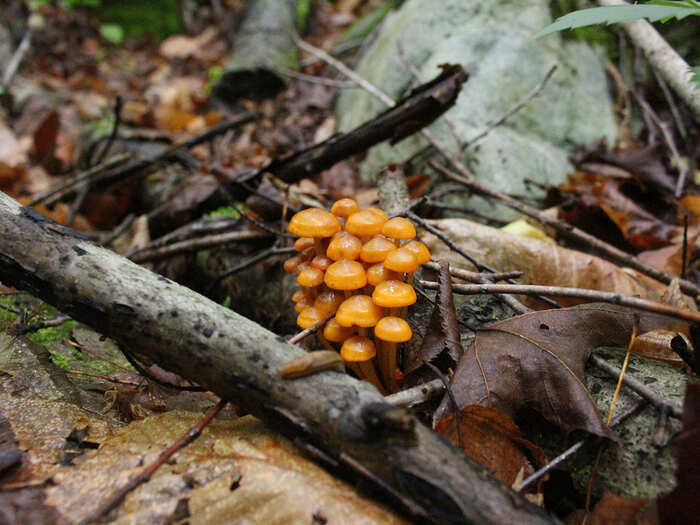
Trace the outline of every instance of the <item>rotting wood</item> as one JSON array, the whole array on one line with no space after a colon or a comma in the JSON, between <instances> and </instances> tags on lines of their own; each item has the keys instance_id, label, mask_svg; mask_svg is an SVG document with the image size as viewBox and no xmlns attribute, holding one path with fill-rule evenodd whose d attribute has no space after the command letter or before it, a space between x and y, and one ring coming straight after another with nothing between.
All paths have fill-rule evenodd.
<instances>
[{"instance_id":1,"label":"rotting wood","mask_svg":"<svg viewBox=\"0 0 700 525\"><path fill-rule=\"evenodd\" d=\"M555 519L486 473L485 469L406 414L404 424L397 424L396 408L386 403L373 386L337 372L327 371L296 380L282 380L278 374L286 363L303 354L303 350L251 321L170 280L149 271L89 241L0 193L0 280L4 284L28 291L142 356L209 389L264 420L270 426L356 472L371 473L374 484L390 491L396 499L411 502L412 518L435 523L532 524L557 523ZM100 502L86 502L87 513Z\"/></svg>"}]
</instances>

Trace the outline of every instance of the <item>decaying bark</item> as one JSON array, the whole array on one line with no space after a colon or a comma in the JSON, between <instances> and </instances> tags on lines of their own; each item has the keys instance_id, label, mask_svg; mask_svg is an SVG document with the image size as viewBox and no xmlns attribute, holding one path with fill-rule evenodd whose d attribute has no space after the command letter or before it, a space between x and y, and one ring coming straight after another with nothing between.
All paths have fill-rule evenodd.
<instances>
[{"instance_id":1,"label":"decaying bark","mask_svg":"<svg viewBox=\"0 0 700 525\"><path fill-rule=\"evenodd\" d=\"M175 283L90 242L0 193L0 282L27 291L112 338L131 351L201 385L256 415L307 449L359 475L370 473L418 519L437 523L542 524L556 521L491 476L457 449L405 413L387 404L375 388L341 373L329 371L295 380L282 380L278 373L287 362L303 354L302 350L247 319Z\"/></svg>"},{"instance_id":2,"label":"decaying bark","mask_svg":"<svg viewBox=\"0 0 700 525\"><path fill-rule=\"evenodd\" d=\"M298 55L294 37L296 33L296 0L251 0L244 19L237 31L233 47L233 51L226 64L224 73L214 87L213 97L231 106L240 97L260 99L274 96L286 87L288 80L280 71L298 69Z\"/></svg>"}]
</instances>

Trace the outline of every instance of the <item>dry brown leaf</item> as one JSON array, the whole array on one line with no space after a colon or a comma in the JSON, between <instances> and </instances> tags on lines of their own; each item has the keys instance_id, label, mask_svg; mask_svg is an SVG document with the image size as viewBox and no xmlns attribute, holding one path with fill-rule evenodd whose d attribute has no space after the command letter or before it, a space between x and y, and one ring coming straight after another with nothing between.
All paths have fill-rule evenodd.
<instances>
[{"instance_id":1,"label":"dry brown leaf","mask_svg":"<svg viewBox=\"0 0 700 525\"><path fill-rule=\"evenodd\" d=\"M641 312L614 305L593 303L576 307L528 313L491 324L478 331L472 344L460 361L452 380L452 390L459 408L475 404L490 406L512 417L521 409L533 409L567 433L580 428L600 436L612 437L612 433L603 422L593 401L584 384L584 367L591 351L600 345L625 346L631 333L635 316L639 316L639 330L644 332L673 323L669 317ZM450 400L445 396L434 416L435 422L449 412Z\"/></svg>"},{"instance_id":2,"label":"dry brown leaf","mask_svg":"<svg viewBox=\"0 0 700 525\"><path fill-rule=\"evenodd\" d=\"M194 58L205 61L213 61L222 57L225 52L226 48L224 41L218 38L219 33L216 27L211 26L196 36L174 35L163 41L160 47L160 52L165 58L172 59L181 59Z\"/></svg>"},{"instance_id":3,"label":"dry brown leaf","mask_svg":"<svg viewBox=\"0 0 700 525\"><path fill-rule=\"evenodd\" d=\"M451 367L457 363L463 352L457 322L456 313L452 291L452 282L449 271L449 264L445 261L441 261L438 276L439 287L436 295L435 304L425 336L415 354L409 351L405 357L404 373L408 374L420 368L424 363L433 361L446 351L452 361Z\"/></svg>"},{"instance_id":4,"label":"dry brown leaf","mask_svg":"<svg viewBox=\"0 0 700 525\"><path fill-rule=\"evenodd\" d=\"M693 344L689 332L688 325L684 326L661 328L637 336L634 341L632 347L632 352L647 358L663 361L671 364L680 365L685 363L674 350L674 344L682 344L693 349Z\"/></svg>"},{"instance_id":5,"label":"dry brown leaf","mask_svg":"<svg viewBox=\"0 0 700 525\"><path fill-rule=\"evenodd\" d=\"M172 462L161 467L149 482L132 491L112 516L118 523L154 523L178 517L192 524L255 523L265 524L312 523L325 520L329 523L398 524L405 523L385 508L361 497L351 487L336 479L299 453L291 443L268 429L251 415L235 420L214 420L197 440L178 453ZM201 418L199 413L174 411L132 423L124 431L103 443L100 448L75 467L61 469L54 477L55 487L48 488L47 504L55 506L68 519L76 521L90 513L115 490L140 471Z\"/></svg>"},{"instance_id":6,"label":"dry brown leaf","mask_svg":"<svg viewBox=\"0 0 700 525\"><path fill-rule=\"evenodd\" d=\"M90 417L83 411L71 403L19 397L0 392L0 412L10 423L18 441L20 449L28 453L29 459L12 481L35 480L44 480L53 474L59 466L65 450L68 438L76 427L87 431L85 439L94 443L101 443L110 433L109 425L100 419Z\"/></svg>"},{"instance_id":7,"label":"dry brown leaf","mask_svg":"<svg viewBox=\"0 0 700 525\"><path fill-rule=\"evenodd\" d=\"M603 496L594 509L588 521L591 525L606 525L614 523L620 525L635 525L638 523L636 518L638 511L649 501L645 498L630 498L613 494L609 492L605 492Z\"/></svg>"},{"instance_id":8,"label":"dry brown leaf","mask_svg":"<svg viewBox=\"0 0 700 525\"><path fill-rule=\"evenodd\" d=\"M451 440L454 445L460 447L457 425L459 425L462 440L461 447L470 457L490 468L494 476L511 486L522 469L523 476L527 477L546 464L547 460L541 449L523 437L520 430L510 417L494 409L478 405L471 405L463 408L457 418L452 414L448 414L439 421L435 427L435 431Z\"/></svg>"},{"instance_id":9,"label":"dry brown leaf","mask_svg":"<svg viewBox=\"0 0 700 525\"><path fill-rule=\"evenodd\" d=\"M444 219L428 221L477 260L500 271L523 271L522 283L583 288L606 291L653 300L659 300L658 293L613 264L595 256L549 244L538 240L509 234L496 229L463 219ZM436 237L426 232L420 235L429 248L434 260L448 260L452 266L475 271L474 267L463 257L450 249ZM581 301L561 299L562 304L576 304Z\"/></svg>"}]
</instances>

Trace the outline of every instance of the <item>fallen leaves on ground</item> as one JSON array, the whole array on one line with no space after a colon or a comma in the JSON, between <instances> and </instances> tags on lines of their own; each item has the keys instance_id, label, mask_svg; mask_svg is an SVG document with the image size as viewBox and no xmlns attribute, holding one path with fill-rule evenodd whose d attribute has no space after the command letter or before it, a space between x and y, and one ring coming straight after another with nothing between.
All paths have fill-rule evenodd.
<instances>
[{"instance_id":1,"label":"fallen leaves on ground","mask_svg":"<svg viewBox=\"0 0 700 525\"><path fill-rule=\"evenodd\" d=\"M496 229L463 219L443 219L429 221L431 225L438 229L465 251L484 264L489 265L499 271L522 271L524 276L520 279L523 283L567 287L584 288L612 292L658 301L659 295L644 282L634 277L617 266L598 257L533 239L509 234ZM452 266L475 271L474 266L462 256L448 248L441 240L424 231L420 237L429 248L434 260L448 260ZM563 298L559 301L566 305L576 304L581 301Z\"/></svg>"},{"instance_id":2,"label":"fallen leaves on ground","mask_svg":"<svg viewBox=\"0 0 700 525\"><path fill-rule=\"evenodd\" d=\"M516 424L506 415L494 409L478 405L471 405L463 408L458 415L448 414L435 424L435 431L449 439L456 446L461 448L472 458L490 468L494 476L511 486L522 469L525 478L547 464L547 458L540 448L524 438Z\"/></svg>"},{"instance_id":3,"label":"fallen leaves on ground","mask_svg":"<svg viewBox=\"0 0 700 525\"><path fill-rule=\"evenodd\" d=\"M514 418L519 410L527 408L534 410L567 433L577 429L582 429L599 436L612 437L612 433L603 422L593 401L584 384L584 367L591 351L598 346L626 346L636 316L640 316L639 331L644 332L670 324L670 318L661 315L638 312L619 306L593 303L577 307L528 313L488 325L478 332L471 346L461 358L452 380L452 389L459 408L474 404L490 406ZM450 400L445 395L434 417L435 422L449 412Z\"/></svg>"},{"instance_id":4,"label":"fallen leaves on ground","mask_svg":"<svg viewBox=\"0 0 700 525\"><path fill-rule=\"evenodd\" d=\"M591 209L600 208L611 221L615 224L629 244L638 250L655 249L682 240L682 226L668 223L661 219L659 209L655 209L653 214L639 203L644 200L638 195L633 197L624 192L626 187L628 193L639 192L636 184L632 181L584 173L579 173L570 177L570 183L560 186L559 190L576 198L584 208L584 214L589 214ZM569 204L565 215L576 215L575 207ZM662 201L659 195L655 195L653 199L657 207L661 207Z\"/></svg>"},{"instance_id":5,"label":"fallen leaves on ground","mask_svg":"<svg viewBox=\"0 0 700 525\"><path fill-rule=\"evenodd\" d=\"M194 523L232 523L245 517L246 522L272 524L326 522L330 523L395 524L405 523L382 506L360 497L350 486L336 479L299 453L290 442L264 427L263 423L249 415L236 420L214 420L197 440L178 453L171 462L160 468L150 481L131 492L111 517L121 523L154 523L173 517ZM201 419L200 413L174 411L133 423L122 432L104 442L100 448L77 466L62 468L54 477L55 486L48 490L47 504L53 505L69 520L76 521L89 514L115 490L157 458L160 453Z\"/></svg>"},{"instance_id":6,"label":"fallen leaves on ground","mask_svg":"<svg viewBox=\"0 0 700 525\"><path fill-rule=\"evenodd\" d=\"M434 360L446 352L451 360L452 365L456 364L463 353L463 349L461 345L452 290L452 282L449 271L449 263L441 261L438 276L439 287L436 295L435 302L428 327L420 346L415 353L409 351L405 356L404 373L408 374L420 368L423 364Z\"/></svg>"}]
</instances>

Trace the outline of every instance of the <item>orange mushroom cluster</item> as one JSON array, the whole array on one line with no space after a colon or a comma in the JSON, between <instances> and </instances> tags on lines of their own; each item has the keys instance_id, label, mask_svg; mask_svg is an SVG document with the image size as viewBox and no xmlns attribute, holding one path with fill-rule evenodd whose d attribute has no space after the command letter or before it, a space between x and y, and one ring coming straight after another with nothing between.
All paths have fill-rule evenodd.
<instances>
[{"instance_id":1,"label":"orange mushroom cluster","mask_svg":"<svg viewBox=\"0 0 700 525\"><path fill-rule=\"evenodd\" d=\"M329 211L317 208L306 209L294 215L289 223L289 232L300 237L293 245L298 254L284 262L284 271L296 274L300 289L292 296L298 316L297 325L307 328L335 313L318 333L321 340L328 348L335 349L332 344L340 344L340 355L358 376L374 384L382 392L395 391L397 384L397 344L410 340L412 332L405 319L407 308L417 300L412 284L414 271L430 260L430 252L424 244L414 239L416 232L411 222L402 217L389 218L381 209L372 206L361 210L355 200L346 198L336 202Z\"/></svg>"}]
</instances>

